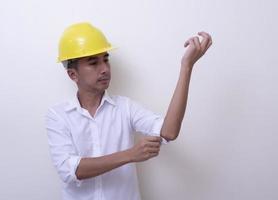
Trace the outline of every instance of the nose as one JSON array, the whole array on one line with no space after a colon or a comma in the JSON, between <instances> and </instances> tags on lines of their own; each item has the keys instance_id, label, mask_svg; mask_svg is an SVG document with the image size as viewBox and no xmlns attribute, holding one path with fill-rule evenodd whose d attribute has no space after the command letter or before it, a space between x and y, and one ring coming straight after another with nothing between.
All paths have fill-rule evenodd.
<instances>
[{"instance_id":1,"label":"nose","mask_svg":"<svg viewBox=\"0 0 278 200\"><path fill-rule=\"evenodd\" d=\"M103 62L102 61L101 68L101 74L105 74L109 72L110 71L110 67L109 63Z\"/></svg>"}]
</instances>

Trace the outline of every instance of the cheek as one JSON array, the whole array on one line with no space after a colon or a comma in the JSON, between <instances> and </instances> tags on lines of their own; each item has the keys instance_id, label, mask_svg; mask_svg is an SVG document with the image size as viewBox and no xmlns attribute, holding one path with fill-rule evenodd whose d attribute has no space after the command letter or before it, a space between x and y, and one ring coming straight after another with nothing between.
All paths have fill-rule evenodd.
<instances>
[{"instance_id":1,"label":"cheek","mask_svg":"<svg viewBox=\"0 0 278 200\"><path fill-rule=\"evenodd\" d=\"M97 77L96 73L86 72L88 73L83 73L81 77L80 78L86 82L89 83L96 83L97 81Z\"/></svg>"}]
</instances>

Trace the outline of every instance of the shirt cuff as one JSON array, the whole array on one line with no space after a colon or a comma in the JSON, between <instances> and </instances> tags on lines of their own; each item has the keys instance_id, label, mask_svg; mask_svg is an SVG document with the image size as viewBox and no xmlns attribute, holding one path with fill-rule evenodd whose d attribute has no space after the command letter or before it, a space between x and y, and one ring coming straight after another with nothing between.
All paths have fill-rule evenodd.
<instances>
[{"instance_id":1,"label":"shirt cuff","mask_svg":"<svg viewBox=\"0 0 278 200\"><path fill-rule=\"evenodd\" d=\"M162 142L160 142L164 145L168 144L170 142L168 141L162 137L160 136L162 138Z\"/></svg>"},{"instance_id":2,"label":"shirt cuff","mask_svg":"<svg viewBox=\"0 0 278 200\"><path fill-rule=\"evenodd\" d=\"M76 175L76 171L81 159L81 157L79 156L72 156L68 161L71 175L72 179L76 184L77 187L80 187L82 182L81 180L77 179Z\"/></svg>"}]
</instances>

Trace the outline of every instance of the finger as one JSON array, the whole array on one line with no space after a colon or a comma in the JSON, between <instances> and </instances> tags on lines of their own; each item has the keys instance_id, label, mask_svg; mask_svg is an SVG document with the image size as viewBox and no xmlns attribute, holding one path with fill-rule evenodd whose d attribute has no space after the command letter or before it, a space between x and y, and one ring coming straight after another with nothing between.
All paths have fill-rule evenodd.
<instances>
[{"instance_id":1,"label":"finger","mask_svg":"<svg viewBox=\"0 0 278 200\"><path fill-rule=\"evenodd\" d=\"M206 38L210 41L212 41L211 35L203 31L202 32L198 32L198 35L203 36L201 37Z\"/></svg>"},{"instance_id":2,"label":"finger","mask_svg":"<svg viewBox=\"0 0 278 200\"><path fill-rule=\"evenodd\" d=\"M204 54L206 52L208 48L212 45L212 40L209 40L209 41L204 51Z\"/></svg>"},{"instance_id":3,"label":"finger","mask_svg":"<svg viewBox=\"0 0 278 200\"><path fill-rule=\"evenodd\" d=\"M194 39L193 38L189 40L189 46L195 47Z\"/></svg>"},{"instance_id":4,"label":"finger","mask_svg":"<svg viewBox=\"0 0 278 200\"><path fill-rule=\"evenodd\" d=\"M194 41L195 46L197 49L201 49L199 38L197 36L193 38L193 43Z\"/></svg>"},{"instance_id":5,"label":"finger","mask_svg":"<svg viewBox=\"0 0 278 200\"><path fill-rule=\"evenodd\" d=\"M186 47L190 44L189 41L193 38L190 38L185 42L184 47Z\"/></svg>"},{"instance_id":6,"label":"finger","mask_svg":"<svg viewBox=\"0 0 278 200\"><path fill-rule=\"evenodd\" d=\"M210 39L211 39L211 38L210 34L207 33L203 31L199 32L198 31L198 35L200 35L204 37L206 37Z\"/></svg>"},{"instance_id":7,"label":"finger","mask_svg":"<svg viewBox=\"0 0 278 200\"><path fill-rule=\"evenodd\" d=\"M198 35L200 35L205 39L203 39L205 43L205 44L204 47L205 45L204 49L207 50L208 48L212 43L212 39L210 35L210 34L207 33L203 31L202 32L198 32Z\"/></svg>"},{"instance_id":8,"label":"finger","mask_svg":"<svg viewBox=\"0 0 278 200\"><path fill-rule=\"evenodd\" d=\"M149 154L150 158L155 157L159 155L159 153L151 153Z\"/></svg>"},{"instance_id":9,"label":"finger","mask_svg":"<svg viewBox=\"0 0 278 200\"><path fill-rule=\"evenodd\" d=\"M147 145L149 147L160 147L161 143L162 142L148 142Z\"/></svg>"},{"instance_id":10,"label":"finger","mask_svg":"<svg viewBox=\"0 0 278 200\"><path fill-rule=\"evenodd\" d=\"M161 142L162 140L160 136L146 136L146 140L152 142Z\"/></svg>"},{"instance_id":11,"label":"finger","mask_svg":"<svg viewBox=\"0 0 278 200\"><path fill-rule=\"evenodd\" d=\"M187 47L189 45L189 41L186 41L184 45L184 47Z\"/></svg>"},{"instance_id":12,"label":"finger","mask_svg":"<svg viewBox=\"0 0 278 200\"><path fill-rule=\"evenodd\" d=\"M185 42L184 47L188 47L186 46L190 45L190 40L192 40L194 38L192 37L190 38Z\"/></svg>"},{"instance_id":13,"label":"finger","mask_svg":"<svg viewBox=\"0 0 278 200\"><path fill-rule=\"evenodd\" d=\"M206 50L212 45L212 41L210 41L206 48Z\"/></svg>"},{"instance_id":14,"label":"finger","mask_svg":"<svg viewBox=\"0 0 278 200\"><path fill-rule=\"evenodd\" d=\"M204 37L201 43L201 48L202 52L206 51L207 48L210 41L208 37Z\"/></svg>"},{"instance_id":15,"label":"finger","mask_svg":"<svg viewBox=\"0 0 278 200\"><path fill-rule=\"evenodd\" d=\"M151 147L153 148L148 148L147 152L148 151L150 153L156 153L160 151L160 148Z\"/></svg>"}]
</instances>

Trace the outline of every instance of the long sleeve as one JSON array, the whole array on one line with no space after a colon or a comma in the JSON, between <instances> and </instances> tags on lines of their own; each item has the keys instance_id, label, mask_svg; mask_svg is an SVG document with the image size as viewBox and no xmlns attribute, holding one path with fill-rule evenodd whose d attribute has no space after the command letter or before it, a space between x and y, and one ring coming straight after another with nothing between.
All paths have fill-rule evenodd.
<instances>
[{"instance_id":1,"label":"long sleeve","mask_svg":"<svg viewBox=\"0 0 278 200\"><path fill-rule=\"evenodd\" d=\"M76 178L75 172L80 161L81 157L77 154L72 141L69 129L68 129L64 120L56 114L55 110L49 109L46 116L46 125L49 147L51 156L53 164L63 182L68 183L75 182L79 186L81 185L81 181Z\"/></svg>"}]
</instances>

